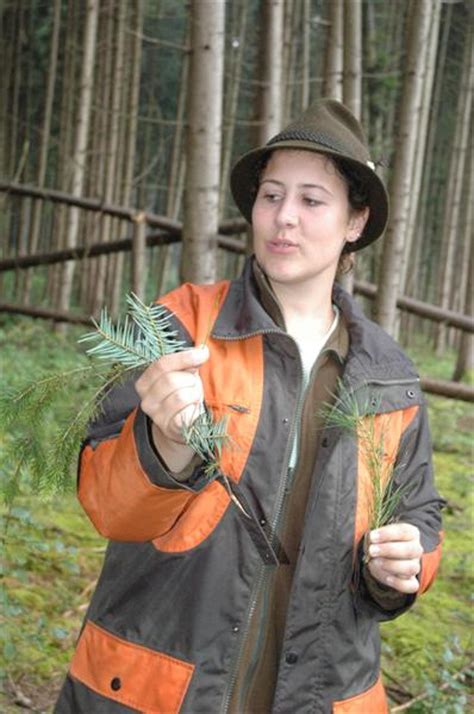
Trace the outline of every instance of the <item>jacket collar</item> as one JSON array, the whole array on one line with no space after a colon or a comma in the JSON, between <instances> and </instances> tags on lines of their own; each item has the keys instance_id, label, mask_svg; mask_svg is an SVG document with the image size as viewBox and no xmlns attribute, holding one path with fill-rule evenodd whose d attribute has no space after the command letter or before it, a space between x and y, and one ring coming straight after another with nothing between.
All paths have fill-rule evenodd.
<instances>
[{"instance_id":1,"label":"jacket collar","mask_svg":"<svg viewBox=\"0 0 474 714\"><path fill-rule=\"evenodd\" d=\"M253 256L247 260L241 277L232 283L213 330L213 336L219 339L238 339L255 334L270 332L286 334L284 318L280 304L267 277ZM331 336L324 349L333 352L340 362L344 362L348 352L349 344L349 339L344 317L341 312L338 327Z\"/></svg>"},{"instance_id":2,"label":"jacket collar","mask_svg":"<svg viewBox=\"0 0 474 714\"><path fill-rule=\"evenodd\" d=\"M349 334L349 350L342 345L337 351L347 353L345 377L352 382L364 382L376 380L387 381L405 379L417 380L418 376L414 366L394 340L377 325L366 317L355 300L336 283L333 290L333 301L339 309ZM266 333L278 333L285 334L283 317L277 300L265 276L252 256L246 260L242 275L231 284L211 334L218 339L241 339L252 335Z\"/></svg>"}]
</instances>

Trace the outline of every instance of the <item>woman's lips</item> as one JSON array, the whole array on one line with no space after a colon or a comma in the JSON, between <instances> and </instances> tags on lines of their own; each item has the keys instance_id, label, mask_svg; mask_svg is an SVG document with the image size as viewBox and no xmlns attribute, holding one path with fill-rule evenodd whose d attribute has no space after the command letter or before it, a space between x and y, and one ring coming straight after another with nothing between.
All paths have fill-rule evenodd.
<instances>
[{"instance_id":1,"label":"woman's lips","mask_svg":"<svg viewBox=\"0 0 474 714\"><path fill-rule=\"evenodd\" d=\"M298 245L289 241L281 240L272 240L267 243L267 248L270 253L279 254L286 254L291 253L297 251Z\"/></svg>"}]
</instances>

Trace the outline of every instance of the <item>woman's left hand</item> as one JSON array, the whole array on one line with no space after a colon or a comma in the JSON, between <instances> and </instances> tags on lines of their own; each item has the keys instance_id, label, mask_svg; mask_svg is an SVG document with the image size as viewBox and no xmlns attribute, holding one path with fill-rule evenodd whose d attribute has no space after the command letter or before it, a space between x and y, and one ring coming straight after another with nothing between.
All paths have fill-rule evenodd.
<instances>
[{"instance_id":1,"label":"woman's left hand","mask_svg":"<svg viewBox=\"0 0 474 714\"><path fill-rule=\"evenodd\" d=\"M382 583L389 586L402 593L416 593L419 587L419 582L416 576L421 570L421 558L423 551L420 541L420 532L416 526L406 523L394 523L377 529L370 532L367 553L370 558L367 566L373 577Z\"/></svg>"}]
</instances>

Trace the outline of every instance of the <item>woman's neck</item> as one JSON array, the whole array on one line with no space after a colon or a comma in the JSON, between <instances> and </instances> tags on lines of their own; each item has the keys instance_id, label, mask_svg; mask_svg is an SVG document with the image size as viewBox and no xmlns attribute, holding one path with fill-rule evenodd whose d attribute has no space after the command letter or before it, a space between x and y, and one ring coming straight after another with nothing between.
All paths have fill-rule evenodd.
<instances>
[{"instance_id":1,"label":"woman's neck","mask_svg":"<svg viewBox=\"0 0 474 714\"><path fill-rule=\"evenodd\" d=\"M308 294L295 291L295 286L271 282L273 290L280 304L288 333L299 340L312 339L324 336L329 330L334 319L334 310L332 306L331 293L326 290L318 292L312 291Z\"/></svg>"}]
</instances>

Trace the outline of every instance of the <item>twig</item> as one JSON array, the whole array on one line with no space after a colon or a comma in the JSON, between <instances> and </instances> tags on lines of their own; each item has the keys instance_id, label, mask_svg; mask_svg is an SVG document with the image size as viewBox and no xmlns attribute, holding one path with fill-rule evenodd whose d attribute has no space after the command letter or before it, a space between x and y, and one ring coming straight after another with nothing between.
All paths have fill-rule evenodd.
<instances>
[{"instance_id":1,"label":"twig","mask_svg":"<svg viewBox=\"0 0 474 714\"><path fill-rule=\"evenodd\" d=\"M8 679L11 690L14 697L14 703L22 708L31 709L33 708L33 701L26 696L15 683L13 679L9 673L8 675Z\"/></svg>"},{"instance_id":2,"label":"twig","mask_svg":"<svg viewBox=\"0 0 474 714\"><path fill-rule=\"evenodd\" d=\"M428 692L424 692L401 705L396 706L390 710L390 714L394 714L398 712L406 710L414 704L418 702L428 698L431 694ZM456 680L461 678L465 673L474 667L474 660L472 660L459 671L452 675L452 679ZM445 691L451 687L451 682L445 682L439 686L438 691Z\"/></svg>"},{"instance_id":3,"label":"twig","mask_svg":"<svg viewBox=\"0 0 474 714\"><path fill-rule=\"evenodd\" d=\"M88 583L86 587L82 590L79 596L79 600L82 601L87 597L97 584L97 578ZM67 610L62 613L62 617L66 618L84 609L84 604L87 608L88 603L81 602L75 609L71 609Z\"/></svg>"}]
</instances>

